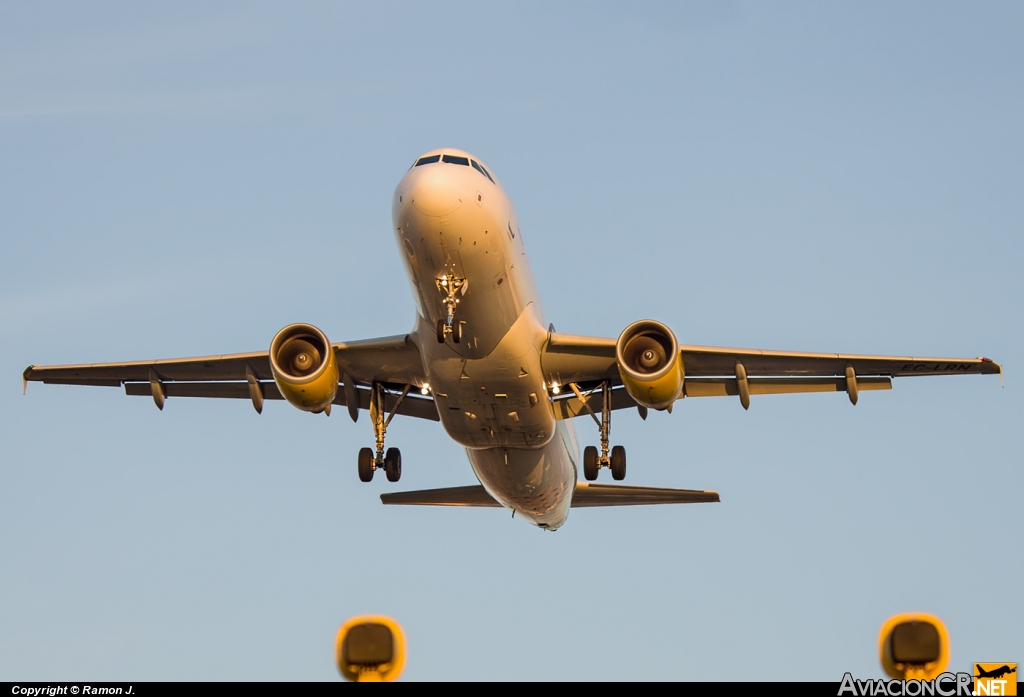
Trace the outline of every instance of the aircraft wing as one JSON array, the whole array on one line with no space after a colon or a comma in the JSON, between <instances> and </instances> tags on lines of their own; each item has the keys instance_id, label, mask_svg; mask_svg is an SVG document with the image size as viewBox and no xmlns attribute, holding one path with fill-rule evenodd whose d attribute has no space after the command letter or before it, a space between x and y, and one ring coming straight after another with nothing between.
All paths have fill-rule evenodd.
<instances>
[{"instance_id":1,"label":"aircraft wing","mask_svg":"<svg viewBox=\"0 0 1024 697\"><path fill-rule=\"evenodd\" d=\"M576 486L570 507L594 507L683 503L719 502L718 492L710 491L617 485L608 485L579 482ZM381 502L387 505L413 505L475 507L500 507L499 503L480 485L381 494Z\"/></svg>"},{"instance_id":2,"label":"aircraft wing","mask_svg":"<svg viewBox=\"0 0 1024 697\"><path fill-rule=\"evenodd\" d=\"M750 395L814 392L848 392L847 367L852 368L858 391L891 389L891 378L909 376L971 374L1001 374L1001 366L988 358L942 358L797 352L694 346L679 346L685 375L683 396L691 397L740 395L737 363L742 365ZM563 385L574 383L583 388L591 388L607 379L613 386L621 384L616 361L615 339L611 339L552 333L541 360L545 374L551 382ZM584 412L583 406L573 394L556 399L556 415L566 419ZM612 391L612 409L620 409L636 405L623 388Z\"/></svg>"},{"instance_id":3,"label":"aircraft wing","mask_svg":"<svg viewBox=\"0 0 1024 697\"><path fill-rule=\"evenodd\" d=\"M167 396L251 399L247 374L251 372L266 400L283 399L273 379L268 351L199 357L128 362L49 366L29 366L23 373L24 383L32 381L54 384L124 387L127 395L152 395L151 380L155 375ZM407 334L362 341L332 344L340 372L349 377L356 389L357 408L369 409L371 391L360 386L379 382L394 388L422 385L426 381L418 349ZM432 420L439 420L432 398L408 395L399 406L397 413ZM347 405L345 390L339 389L334 404ZM398 398L389 394L384 408L390 410Z\"/></svg>"},{"instance_id":4,"label":"aircraft wing","mask_svg":"<svg viewBox=\"0 0 1024 697\"><path fill-rule=\"evenodd\" d=\"M748 375L804 377L843 376L847 365L853 366L856 375L898 377L921 375L981 374L999 374L1002 368L992 360L985 358L943 358L795 352L692 346L681 346L686 376L708 376L735 375L735 364L742 361Z\"/></svg>"}]
</instances>

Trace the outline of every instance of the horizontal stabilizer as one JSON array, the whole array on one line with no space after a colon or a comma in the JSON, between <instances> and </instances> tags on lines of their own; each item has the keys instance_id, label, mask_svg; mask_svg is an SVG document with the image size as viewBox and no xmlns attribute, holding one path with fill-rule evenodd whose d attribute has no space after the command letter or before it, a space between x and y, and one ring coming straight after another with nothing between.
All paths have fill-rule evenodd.
<instances>
[{"instance_id":1,"label":"horizontal stabilizer","mask_svg":"<svg viewBox=\"0 0 1024 697\"><path fill-rule=\"evenodd\" d=\"M578 483L573 498L572 507L620 506L637 505L719 502L720 498L717 492L712 491L616 485Z\"/></svg>"},{"instance_id":2,"label":"horizontal stabilizer","mask_svg":"<svg viewBox=\"0 0 1024 697\"><path fill-rule=\"evenodd\" d=\"M586 507L715 502L720 502L719 493L711 491L632 486L578 483L572 498L572 507ZM499 503L488 494L483 486L475 485L394 493L381 495L381 502L387 505L419 505L442 506L501 507Z\"/></svg>"},{"instance_id":3,"label":"horizontal stabilizer","mask_svg":"<svg viewBox=\"0 0 1024 697\"><path fill-rule=\"evenodd\" d=\"M496 507L502 507L499 503L487 493L483 486L479 485L400 492L381 495L381 502L387 505L414 505L447 506Z\"/></svg>"}]
</instances>

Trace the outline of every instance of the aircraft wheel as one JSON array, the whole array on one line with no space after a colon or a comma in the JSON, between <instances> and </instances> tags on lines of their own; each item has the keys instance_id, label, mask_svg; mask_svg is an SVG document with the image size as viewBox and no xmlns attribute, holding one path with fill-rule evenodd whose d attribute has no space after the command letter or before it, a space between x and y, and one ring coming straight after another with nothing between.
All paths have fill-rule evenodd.
<instances>
[{"instance_id":1,"label":"aircraft wheel","mask_svg":"<svg viewBox=\"0 0 1024 697\"><path fill-rule=\"evenodd\" d=\"M445 339L445 335L444 330L445 326L445 322L442 318L437 321L437 337L438 343L444 343Z\"/></svg>"},{"instance_id":2,"label":"aircraft wheel","mask_svg":"<svg viewBox=\"0 0 1024 697\"><path fill-rule=\"evenodd\" d=\"M460 343L462 336L462 326L461 322L456 321L453 325L452 331L454 343Z\"/></svg>"},{"instance_id":3,"label":"aircraft wheel","mask_svg":"<svg viewBox=\"0 0 1024 697\"><path fill-rule=\"evenodd\" d=\"M358 472L360 481L365 482L371 482L374 474L373 464L374 453L371 448L365 447L360 449L358 456Z\"/></svg>"},{"instance_id":4,"label":"aircraft wheel","mask_svg":"<svg viewBox=\"0 0 1024 697\"><path fill-rule=\"evenodd\" d=\"M583 456L583 462L584 476L586 480L591 481L596 480L598 475L597 458L597 449L593 446L585 446Z\"/></svg>"},{"instance_id":5,"label":"aircraft wheel","mask_svg":"<svg viewBox=\"0 0 1024 697\"><path fill-rule=\"evenodd\" d=\"M624 447L620 445L612 448L610 459L611 469L613 479L619 481L623 480L626 475L626 452Z\"/></svg>"},{"instance_id":6,"label":"aircraft wheel","mask_svg":"<svg viewBox=\"0 0 1024 697\"><path fill-rule=\"evenodd\" d=\"M401 475L401 454L399 448L389 448L386 452L384 460L385 464L385 471L387 479L391 482L398 482Z\"/></svg>"}]
</instances>

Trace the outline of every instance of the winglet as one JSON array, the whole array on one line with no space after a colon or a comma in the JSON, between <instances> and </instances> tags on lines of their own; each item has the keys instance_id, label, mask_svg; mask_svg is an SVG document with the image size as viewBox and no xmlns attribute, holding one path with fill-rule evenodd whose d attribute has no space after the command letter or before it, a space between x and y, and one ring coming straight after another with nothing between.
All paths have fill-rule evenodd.
<instances>
[{"instance_id":1,"label":"winglet","mask_svg":"<svg viewBox=\"0 0 1024 697\"><path fill-rule=\"evenodd\" d=\"M1003 376L1003 369L1001 364L997 363L991 359L986 357L978 357L982 364L982 368L981 370L982 374L989 374L997 372L999 373L1001 387L1005 387Z\"/></svg>"},{"instance_id":2,"label":"winglet","mask_svg":"<svg viewBox=\"0 0 1024 697\"><path fill-rule=\"evenodd\" d=\"M23 373L23 395L25 395L27 391L27 387L28 377L34 367L34 364L27 367Z\"/></svg>"}]
</instances>

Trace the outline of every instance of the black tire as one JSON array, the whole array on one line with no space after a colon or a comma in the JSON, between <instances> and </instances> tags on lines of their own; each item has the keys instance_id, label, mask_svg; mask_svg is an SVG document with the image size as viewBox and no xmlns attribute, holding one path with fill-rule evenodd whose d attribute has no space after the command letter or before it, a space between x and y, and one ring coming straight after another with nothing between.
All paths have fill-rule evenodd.
<instances>
[{"instance_id":1,"label":"black tire","mask_svg":"<svg viewBox=\"0 0 1024 697\"><path fill-rule=\"evenodd\" d=\"M437 321L437 337L438 343L444 343L445 339L445 331L444 333L445 326L445 322L442 318Z\"/></svg>"},{"instance_id":2,"label":"black tire","mask_svg":"<svg viewBox=\"0 0 1024 697\"><path fill-rule=\"evenodd\" d=\"M584 476L587 481L592 481L596 480L598 475L597 458L597 449L593 446L585 446L583 454L583 464Z\"/></svg>"},{"instance_id":3,"label":"black tire","mask_svg":"<svg viewBox=\"0 0 1024 697\"><path fill-rule=\"evenodd\" d=\"M610 460L612 476L614 480L620 481L624 479L626 475L626 452L624 446L613 446L611 453Z\"/></svg>"},{"instance_id":4,"label":"black tire","mask_svg":"<svg viewBox=\"0 0 1024 697\"><path fill-rule=\"evenodd\" d=\"M391 482L399 482L401 475L401 454L399 448L389 448L386 452L384 460L384 466L387 479Z\"/></svg>"},{"instance_id":5,"label":"black tire","mask_svg":"<svg viewBox=\"0 0 1024 697\"><path fill-rule=\"evenodd\" d=\"M456 344L460 343L462 336L462 326L461 322L454 322L452 330L453 340Z\"/></svg>"},{"instance_id":6,"label":"black tire","mask_svg":"<svg viewBox=\"0 0 1024 697\"><path fill-rule=\"evenodd\" d=\"M374 474L373 462L374 458L374 451L370 448L360 448L358 456L358 472L360 481L365 482L371 482Z\"/></svg>"}]
</instances>

